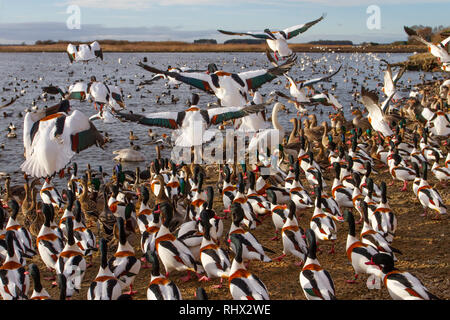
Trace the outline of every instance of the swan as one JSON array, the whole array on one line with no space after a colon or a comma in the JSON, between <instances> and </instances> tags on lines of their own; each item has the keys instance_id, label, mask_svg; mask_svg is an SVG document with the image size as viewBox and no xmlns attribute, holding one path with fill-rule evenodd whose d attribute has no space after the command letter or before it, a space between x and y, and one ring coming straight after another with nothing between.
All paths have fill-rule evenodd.
<instances>
[{"instance_id":1,"label":"swan","mask_svg":"<svg viewBox=\"0 0 450 320\"><path fill-rule=\"evenodd\" d=\"M140 162L145 161L145 156L140 152L131 148L124 148L126 149L121 149L113 151L113 155L114 154L118 155L114 158L115 161L124 162Z\"/></svg>"},{"instance_id":2,"label":"swan","mask_svg":"<svg viewBox=\"0 0 450 320\"><path fill-rule=\"evenodd\" d=\"M261 154L267 154L267 149L270 145L271 153L273 153L273 149L278 148L280 144L282 144L285 133L284 127L279 123L278 118L278 111L287 109L281 102L277 102L274 106L272 110L272 124L273 128L267 129L259 132L254 135L251 139L248 148L250 153L258 151Z\"/></svg>"}]
</instances>

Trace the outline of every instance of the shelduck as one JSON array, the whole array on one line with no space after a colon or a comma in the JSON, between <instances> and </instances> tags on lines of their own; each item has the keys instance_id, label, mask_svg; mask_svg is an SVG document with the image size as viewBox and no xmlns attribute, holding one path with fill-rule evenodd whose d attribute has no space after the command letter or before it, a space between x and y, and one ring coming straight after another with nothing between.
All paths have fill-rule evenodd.
<instances>
[{"instance_id":1,"label":"shelduck","mask_svg":"<svg viewBox=\"0 0 450 320\"><path fill-rule=\"evenodd\" d=\"M281 232L283 244L283 255L273 259L279 261L283 258L288 254L291 254L301 260L295 264L301 266L305 260L308 250L307 245L304 239L305 235L304 231L298 224L297 219L295 215L296 211L296 207L295 203L291 200L288 204L288 208L289 212L285 221L282 227Z\"/></svg>"},{"instance_id":2,"label":"shelduck","mask_svg":"<svg viewBox=\"0 0 450 320\"><path fill-rule=\"evenodd\" d=\"M402 271L394 267L394 262L391 256L380 253L374 255L369 263L381 267L381 276L384 284L393 300L441 300L436 296L429 292L427 288L415 276L408 272Z\"/></svg>"},{"instance_id":3,"label":"shelduck","mask_svg":"<svg viewBox=\"0 0 450 320\"><path fill-rule=\"evenodd\" d=\"M152 268L151 277L149 285L147 289L147 300L182 300L182 296L180 291L176 284L165 276L160 273L160 266L157 254L153 251L154 252L146 252L145 256L148 262L152 264Z\"/></svg>"},{"instance_id":4,"label":"shelduck","mask_svg":"<svg viewBox=\"0 0 450 320\"><path fill-rule=\"evenodd\" d=\"M107 241L103 238L102 238L99 245L100 251L100 257L101 257L99 270L95 278L91 283L89 289L87 293L87 300L117 300L122 292L122 287L119 280L110 269L108 265L107 252Z\"/></svg>"},{"instance_id":5,"label":"shelduck","mask_svg":"<svg viewBox=\"0 0 450 320\"><path fill-rule=\"evenodd\" d=\"M299 276L299 280L305 297L309 300L336 300L334 283L329 272L321 267L316 255L316 250L317 250L315 233L311 228L306 231L306 238L308 246L307 254L307 258Z\"/></svg>"},{"instance_id":6,"label":"shelduck","mask_svg":"<svg viewBox=\"0 0 450 320\"><path fill-rule=\"evenodd\" d=\"M236 254L233 260L229 274L230 274L228 279L230 292L234 300L269 300L269 293L264 283L256 276L247 271L243 262L243 248L242 239L235 234L230 234L230 244Z\"/></svg>"}]
</instances>

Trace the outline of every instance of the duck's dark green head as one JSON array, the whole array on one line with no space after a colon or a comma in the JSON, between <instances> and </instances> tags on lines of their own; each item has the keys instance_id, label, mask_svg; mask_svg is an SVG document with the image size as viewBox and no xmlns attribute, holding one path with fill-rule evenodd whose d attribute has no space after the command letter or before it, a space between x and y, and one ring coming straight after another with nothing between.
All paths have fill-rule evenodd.
<instances>
[{"instance_id":1,"label":"duck's dark green head","mask_svg":"<svg viewBox=\"0 0 450 320\"><path fill-rule=\"evenodd\" d=\"M275 205L277 204L277 199L275 194L271 189L267 189L266 191L267 199L269 202Z\"/></svg>"},{"instance_id":2,"label":"duck's dark green head","mask_svg":"<svg viewBox=\"0 0 450 320\"><path fill-rule=\"evenodd\" d=\"M127 220L131 217L132 213L135 209L134 204L130 202L130 203L127 204L125 208L125 219Z\"/></svg>"},{"instance_id":3,"label":"duck's dark green head","mask_svg":"<svg viewBox=\"0 0 450 320\"><path fill-rule=\"evenodd\" d=\"M243 220L244 216L244 212L240 203L236 202L234 202L233 204L232 202L230 209L232 214L233 220L236 224L238 224Z\"/></svg>"}]
</instances>

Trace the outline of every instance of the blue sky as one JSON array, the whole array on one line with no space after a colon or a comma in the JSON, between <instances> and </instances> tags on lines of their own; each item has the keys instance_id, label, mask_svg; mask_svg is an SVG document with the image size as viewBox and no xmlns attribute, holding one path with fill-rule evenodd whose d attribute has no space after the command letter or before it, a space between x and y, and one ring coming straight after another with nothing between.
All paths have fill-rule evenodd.
<instances>
[{"instance_id":1,"label":"blue sky","mask_svg":"<svg viewBox=\"0 0 450 320\"><path fill-rule=\"evenodd\" d=\"M449 26L450 1L392 0L282 0L93 0L0 0L0 43L32 43L37 40L73 40L88 41L96 39L117 39L158 41L165 40L191 41L200 38L213 38L220 42L232 38L220 34L215 29L222 29L234 31L256 31L268 28L275 30L311 21L326 13L326 18L305 33L291 40L291 42L305 42L322 39L339 40L353 40L356 44L364 41L387 42L407 39L402 26L419 24L434 26L442 25ZM77 4L81 11L81 30L69 30L65 24L70 14L65 12L70 4ZM381 28L377 30L369 30L365 24L369 16L366 12L369 5L376 5L380 7Z\"/></svg>"}]
</instances>

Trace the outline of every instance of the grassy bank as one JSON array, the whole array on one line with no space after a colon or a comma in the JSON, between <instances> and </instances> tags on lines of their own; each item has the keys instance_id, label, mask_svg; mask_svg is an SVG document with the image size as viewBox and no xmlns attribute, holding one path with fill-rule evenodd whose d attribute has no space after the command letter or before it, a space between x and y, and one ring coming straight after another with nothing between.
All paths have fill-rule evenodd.
<instances>
[{"instance_id":1,"label":"grassy bank","mask_svg":"<svg viewBox=\"0 0 450 320\"><path fill-rule=\"evenodd\" d=\"M100 41L104 52L263 52L267 49L265 44L197 44L181 42L124 42L112 43ZM296 52L324 52L328 51L345 52L425 52L426 47L419 45L367 45L361 46L353 45L323 45L301 44L290 44L291 49ZM0 52L65 52L67 47L67 43L56 43L54 44L22 45L0 45Z\"/></svg>"}]
</instances>

